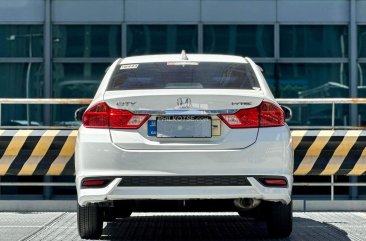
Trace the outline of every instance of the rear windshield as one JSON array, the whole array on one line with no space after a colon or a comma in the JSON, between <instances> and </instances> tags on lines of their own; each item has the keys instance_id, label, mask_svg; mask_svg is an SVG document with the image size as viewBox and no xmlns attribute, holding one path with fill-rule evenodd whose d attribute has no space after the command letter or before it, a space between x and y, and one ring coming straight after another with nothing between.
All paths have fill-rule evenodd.
<instances>
[{"instance_id":1,"label":"rear windshield","mask_svg":"<svg viewBox=\"0 0 366 241\"><path fill-rule=\"evenodd\" d=\"M128 64L124 64L117 66L111 78L109 85L108 90L124 90L147 89L177 89L181 88L188 89L248 89L259 88L258 81L252 68L249 64L241 63L203 62L166 62L150 63Z\"/></svg>"}]
</instances>

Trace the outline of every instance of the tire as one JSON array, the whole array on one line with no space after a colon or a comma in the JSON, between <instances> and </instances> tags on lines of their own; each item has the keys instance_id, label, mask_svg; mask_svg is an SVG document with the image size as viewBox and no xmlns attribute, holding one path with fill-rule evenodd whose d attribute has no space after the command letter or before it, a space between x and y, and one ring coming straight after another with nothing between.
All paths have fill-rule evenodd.
<instances>
[{"instance_id":1,"label":"tire","mask_svg":"<svg viewBox=\"0 0 366 241\"><path fill-rule=\"evenodd\" d=\"M267 221L267 225L268 235L273 238L283 238L287 237L291 234L292 230L292 224L293 220L292 211L292 203L291 201L288 205L278 202L272 202L274 203L270 203L268 211Z\"/></svg>"},{"instance_id":2,"label":"tire","mask_svg":"<svg viewBox=\"0 0 366 241\"><path fill-rule=\"evenodd\" d=\"M81 238L86 239L96 239L100 238L103 228L103 223L102 216L103 214L98 206L94 204L90 204L84 207L83 207L78 204L77 211L77 217L78 231Z\"/></svg>"}]
</instances>

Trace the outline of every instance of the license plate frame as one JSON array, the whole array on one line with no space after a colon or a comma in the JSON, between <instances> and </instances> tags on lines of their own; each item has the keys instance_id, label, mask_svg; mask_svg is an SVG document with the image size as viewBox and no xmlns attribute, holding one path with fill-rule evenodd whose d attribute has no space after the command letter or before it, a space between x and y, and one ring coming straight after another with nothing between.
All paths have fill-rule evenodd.
<instances>
[{"instance_id":1,"label":"license plate frame","mask_svg":"<svg viewBox=\"0 0 366 241\"><path fill-rule=\"evenodd\" d=\"M159 138L212 138L212 120L211 116L203 115L205 116L195 115L167 115L163 116L156 116L156 137Z\"/></svg>"}]
</instances>

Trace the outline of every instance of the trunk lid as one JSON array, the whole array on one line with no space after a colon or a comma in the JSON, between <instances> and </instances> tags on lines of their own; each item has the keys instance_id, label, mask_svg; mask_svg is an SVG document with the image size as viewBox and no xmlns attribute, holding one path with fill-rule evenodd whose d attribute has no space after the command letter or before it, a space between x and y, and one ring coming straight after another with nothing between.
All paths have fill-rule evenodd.
<instances>
[{"instance_id":1,"label":"trunk lid","mask_svg":"<svg viewBox=\"0 0 366 241\"><path fill-rule=\"evenodd\" d=\"M233 113L240 109L245 109L258 106L263 101L263 93L259 90L193 89L160 89L156 90L139 90L107 91L104 96L104 101L112 108L128 110L133 113L138 114L151 114L150 118L138 130L118 129L110 129L111 139L114 144L124 149L139 150L163 150L182 149L187 150L232 149L245 148L255 143L257 136L258 128L235 129L231 129L216 115L221 114ZM172 126L167 126L162 120L168 116L174 118L178 117L203 118L205 123L201 122L202 126L194 122L174 122ZM175 131L175 125L181 128L196 128L197 136L193 137L183 129L183 132L178 137L164 136L163 132L166 131L170 133ZM207 135L208 122L210 122L211 128L211 133ZM155 126L160 123L158 127Z\"/></svg>"}]
</instances>

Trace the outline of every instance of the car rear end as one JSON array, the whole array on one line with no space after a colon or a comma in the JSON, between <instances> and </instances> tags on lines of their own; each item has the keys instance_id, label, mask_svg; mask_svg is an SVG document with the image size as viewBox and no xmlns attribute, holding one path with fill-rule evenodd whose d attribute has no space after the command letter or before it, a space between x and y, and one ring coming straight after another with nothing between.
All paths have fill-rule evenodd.
<instances>
[{"instance_id":1,"label":"car rear end","mask_svg":"<svg viewBox=\"0 0 366 241\"><path fill-rule=\"evenodd\" d=\"M106 75L95 98L83 116L83 124L79 130L76 151L76 181L80 208L87 206L113 207L120 203L128 206L132 212L138 202L146 200L173 200L185 202L200 200L217 200L232 201L232 207L242 212L254 209L266 202L277 202L284 206L289 206L291 201L293 158L288 127L285 123L283 111L273 98L264 79L256 65L248 59L237 57L198 55L181 56L177 55L164 55L129 58L116 61Z\"/></svg>"}]
</instances>

